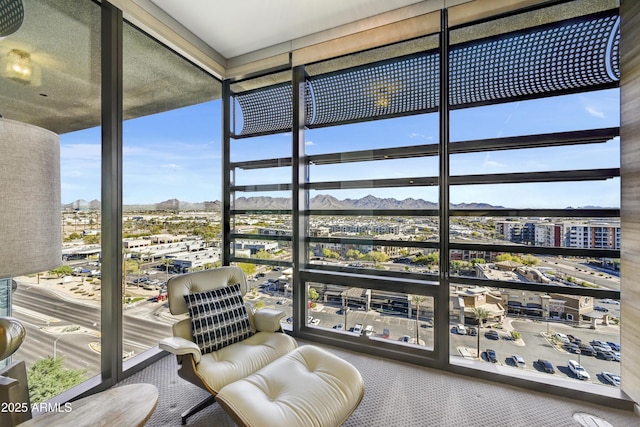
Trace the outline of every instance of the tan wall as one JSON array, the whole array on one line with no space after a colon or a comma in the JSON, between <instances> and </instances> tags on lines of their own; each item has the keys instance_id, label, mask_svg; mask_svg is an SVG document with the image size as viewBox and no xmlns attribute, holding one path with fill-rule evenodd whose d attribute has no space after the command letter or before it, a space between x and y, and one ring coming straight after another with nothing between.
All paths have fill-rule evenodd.
<instances>
[{"instance_id":1,"label":"tan wall","mask_svg":"<svg viewBox=\"0 0 640 427\"><path fill-rule=\"evenodd\" d=\"M640 315L640 259L640 42L640 3L636 0L622 0L621 5L621 109L621 283L621 337L622 357L621 370L622 390L636 402L640 402L640 356Z\"/></svg>"}]
</instances>

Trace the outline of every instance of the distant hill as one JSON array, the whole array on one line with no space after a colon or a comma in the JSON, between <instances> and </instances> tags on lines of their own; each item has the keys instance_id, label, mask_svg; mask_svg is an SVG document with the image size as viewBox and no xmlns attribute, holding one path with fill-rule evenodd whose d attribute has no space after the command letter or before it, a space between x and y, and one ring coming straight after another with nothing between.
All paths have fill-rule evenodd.
<instances>
[{"instance_id":1,"label":"distant hill","mask_svg":"<svg viewBox=\"0 0 640 427\"><path fill-rule=\"evenodd\" d=\"M317 195L310 200L311 209L395 209L399 210L408 209L437 209L437 203L420 199L409 198L402 200L391 198L379 198L371 195L358 199L349 199L339 200L329 195ZM124 212L149 211L221 211L221 201L189 202L171 199L153 204L132 204L123 206ZM235 202L235 209L255 210L259 209L272 210L286 210L291 209L291 198L259 196L261 197L238 197ZM81 199L71 203L63 205L63 209L97 210L101 207L100 201L96 200L89 202ZM480 209L503 208L502 206L495 206L485 203L463 203L461 204L453 204L452 207L458 209Z\"/></svg>"}]
</instances>

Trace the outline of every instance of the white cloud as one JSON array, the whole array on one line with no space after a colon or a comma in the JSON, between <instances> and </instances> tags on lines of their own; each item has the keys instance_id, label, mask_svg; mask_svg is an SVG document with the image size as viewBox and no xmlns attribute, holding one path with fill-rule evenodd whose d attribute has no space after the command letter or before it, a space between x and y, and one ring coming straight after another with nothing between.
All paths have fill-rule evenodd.
<instances>
[{"instance_id":1,"label":"white cloud","mask_svg":"<svg viewBox=\"0 0 640 427\"><path fill-rule=\"evenodd\" d=\"M596 117L600 118L604 118L605 116L604 112L596 110L595 108L590 106L586 106L585 109L590 115Z\"/></svg>"},{"instance_id":2,"label":"white cloud","mask_svg":"<svg viewBox=\"0 0 640 427\"><path fill-rule=\"evenodd\" d=\"M503 168L505 165L502 163L490 159L490 155L488 154L487 153L483 162L482 167L484 169L490 169L488 170Z\"/></svg>"},{"instance_id":3,"label":"white cloud","mask_svg":"<svg viewBox=\"0 0 640 427\"><path fill-rule=\"evenodd\" d=\"M306 142L305 140L305 145L310 146L314 145L316 144L312 141L307 140Z\"/></svg>"}]
</instances>

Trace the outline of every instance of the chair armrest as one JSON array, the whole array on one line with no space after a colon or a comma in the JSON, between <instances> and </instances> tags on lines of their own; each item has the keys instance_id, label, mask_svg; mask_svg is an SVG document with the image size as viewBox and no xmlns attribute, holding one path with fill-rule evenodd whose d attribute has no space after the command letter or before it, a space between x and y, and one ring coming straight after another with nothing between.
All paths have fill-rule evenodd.
<instances>
[{"instance_id":1,"label":"chair armrest","mask_svg":"<svg viewBox=\"0 0 640 427\"><path fill-rule=\"evenodd\" d=\"M183 355L192 354L195 362L197 365L200 362L202 354L200 349L196 343L192 342L180 337L170 337L162 339L159 343L159 348L174 354L182 356Z\"/></svg>"},{"instance_id":2,"label":"chair armrest","mask_svg":"<svg viewBox=\"0 0 640 427\"><path fill-rule=\"evenodd\" d=\"M269 332L275 332L281 329L280 321L285 315L284 311L266 308L264 308L257 311L253 314L254 318L254 322L255 326L258 331Z\"/></svg>"}]
</instances>

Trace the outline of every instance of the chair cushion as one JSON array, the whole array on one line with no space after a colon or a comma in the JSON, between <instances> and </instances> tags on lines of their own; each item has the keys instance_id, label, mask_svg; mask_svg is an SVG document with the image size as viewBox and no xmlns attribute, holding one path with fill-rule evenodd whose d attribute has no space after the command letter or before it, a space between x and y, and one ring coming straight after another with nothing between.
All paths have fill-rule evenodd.
<instances>
[{"instance_id":1,"label":"chair cushion","mask_svg":"<svg viewBox=\"0 0 640 427\"><path fill-rule=\"evenodd\" d=\"M294 350L297 346L296 341L290 336L280 332L258 332L249 338L211 353L202 356L201 361L196 366L197 373L215 395L221 388L230 383L246 377L272 362Z\"/></svg>"},{"instance_id":2,"label":"chair cushion","mask_svg":"<svg viewBox=\"0 0 640 427\"><path fill-rule=\"evenodd\" d=\"M252 328L240 289L240 284L221 287L213 290L185 295L184 297L189 309L189 314L191 321L194 342L198 345L203 355L209 353L252 336L255 332Z\"/></svg>"},{"instance_id":3,"label":"chair cushion","mask_svg":"<svg viewBox=\"0 0 640 427\"><path fill-rule=\"evenodd\" d=\"M364 382L358 370L348 362L329 352L311 345L304 345L269 364L254 374L227 385L217 394L216 399L239 426L273 426L306 427L341 426L358 406L364 394Z\"/></svg>"}]
</instances>

